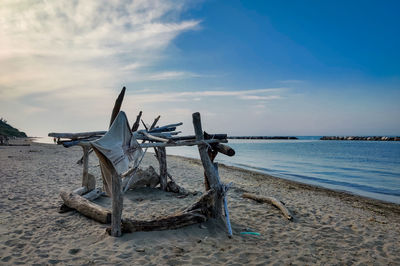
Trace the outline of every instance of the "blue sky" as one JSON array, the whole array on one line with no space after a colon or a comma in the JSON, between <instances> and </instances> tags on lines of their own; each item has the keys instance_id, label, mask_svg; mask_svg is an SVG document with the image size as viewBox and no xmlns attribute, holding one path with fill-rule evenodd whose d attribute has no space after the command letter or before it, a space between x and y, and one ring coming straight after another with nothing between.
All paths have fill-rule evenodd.
<instances>
[{"instance_id":1,"label":"blue sky","mask_svg":"<svg viewBox=\"0 0 400 266\"><path fill-rule=\"evenodd\" d=\"M396 1L134 1L24 1L4 0L0 8L0 114L12 124L26 131L30 135L46 135L51 131L77 132L106 129L113 102L122 86L126 86L128 91L123 107L132 121L139 110L143 110L148 123L160 113L162 123L184 121L184 133L192 133L191 113L200 110L206 130L237 135L400 135L400 93L400 4Z\"/></svg>"}]
</instances>

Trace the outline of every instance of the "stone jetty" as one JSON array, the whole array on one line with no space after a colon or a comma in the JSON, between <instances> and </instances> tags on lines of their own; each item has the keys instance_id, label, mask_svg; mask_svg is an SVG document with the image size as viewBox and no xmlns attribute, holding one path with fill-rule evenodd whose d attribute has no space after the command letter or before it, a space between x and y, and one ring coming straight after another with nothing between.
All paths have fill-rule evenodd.
<instances>
[{"instance_id":1,"label":"stone jetty","mask_svg":"<svg viewBox=\"0 0 400 266\"><path fill-rule=\"evenodd\" d=\"M400 141L400 137L399 136L395 137L379 136L324 136L319 139L321 140L353 140L372 141Z\"/></svg>"},{"instance_id":2,"label":"stone jetty","mask_svg":"<svg viewBox=\"0 0 400 266\"><path fill-rule=\"evenodd\" d=\"M299 139L297 137L285 136L228 136L228 139L265 139L263 140L267 139L290 140L295 140Z\"/></svg>"}]
</instances>

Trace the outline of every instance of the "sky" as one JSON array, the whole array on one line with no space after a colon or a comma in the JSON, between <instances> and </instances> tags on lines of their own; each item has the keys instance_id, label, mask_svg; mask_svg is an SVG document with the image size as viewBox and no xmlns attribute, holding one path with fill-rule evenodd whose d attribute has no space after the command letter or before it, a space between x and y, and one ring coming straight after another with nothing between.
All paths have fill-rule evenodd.
<instances>
[{"instance_id":1,"label":"sky","mask_svg":"<svg viewBox=\"0 0 400 266\"><path fill-rule=\"evenodd\" d=\"M231 135L278 135L299 136L322 135L400 135L400 3L396 1L187 1L151 0L147 1L115 0L62 0L58 1L34 0L0 0L0 115L12 125L32 136L46 136L50 132L83 132L107 129L114 102L122 87L126 85L127 91L122 107L132 124L141 109L145 123L150 124L156 116L161 115L160 125L178 122L185 123L180 129L186 134L193 133L191 113L201 112L204 130L213 133L227 133Z\"/></svg>"}]
</instances>

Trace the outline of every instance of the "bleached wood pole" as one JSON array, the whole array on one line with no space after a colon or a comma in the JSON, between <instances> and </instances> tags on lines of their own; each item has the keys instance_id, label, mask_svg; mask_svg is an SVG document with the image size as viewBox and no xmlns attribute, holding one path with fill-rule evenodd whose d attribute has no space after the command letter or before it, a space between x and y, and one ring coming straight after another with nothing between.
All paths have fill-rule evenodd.
<instances>
[{"instance_id":1,"label":"bleached wood pole","mask_svg":"<svg viewBox=\"0 0 400 266\"><path fill-rule=\"evenodd\" d=\"M213 164L210 159L208 152L208 144L204 140L203 130L202 129L200 113L197 112L192 114L193 124L196 137L196 140L200 142L198 148L200 156L207 178L210 187L215 189L217 193L215 193L214 204L211 216L215 218L221 217L222 213L222 206L221 187L219 183L217 174Z\"/></svg>"},{"instance_id":2,"label":"bleached wood pole","mask_svg":"<svg viewBox=\"0 0 400 266\"><path fill-rule=\"evenodd\" d=\"M112 112L111 116L110 121L109 127L112 127L111 126L119 112L123 101L126 88L124 87L123 87L120 93L115 102Z\"/></svg>"},{"instance_id":3,"label":"bleached wood pole","mask_svg":"<svg viewBox=\"0 0 400 266\"><path fill-rule=\"evenodd\" d=\"M230 220L228 207L227 203L226 194L229 188L229 184L228 186L224 185L221 184L219 175L218 170L218 164L214 162L214 166L216 170L218 181L221 186L223 193L223 200L225 215L226 221L229 237L232 237L232 230Z\"/></svg>"},{"instance_id":4,"label":"bleached wood pole","mask_svg":"<svg viewBox=\"0 0 400 266\"><path fill-rule=\"evenodd\" d=\"M248 193L244 193L241 197L246 198L254 200L258 202L264 203L268 203L273 205L280 209L284 215L288 220L292 220L293 218L292 214L289 211L284 205L283 203L275 198L271 197L264 197Z\"/></svg>"},{"instance_id":5,"label":"bleached wood pole","mask_svg":"<svg viewBox=\"0 0 400 266\"><path fill-rule=\"evenodd\" d=\"M158 158L160 169L160 185L162 190L166 191L167 185L167 180L168 176L167 169L166 150L165 147L159 147L161 148L157 148L158 152Z\"/></svg>"},{"instance_id":6,"label":"bleached wood pole","mask_svg":"<svg viewBox=\"0 0 400 266\"><path fill-rule=\"evenodd\" d=\"M123 206L123 198L121 188L121 178L113 168L112 179L112 206L111 227L111 236L118 237L122 235L121 225L121 221Z\"/></svg>"}]
</instances>

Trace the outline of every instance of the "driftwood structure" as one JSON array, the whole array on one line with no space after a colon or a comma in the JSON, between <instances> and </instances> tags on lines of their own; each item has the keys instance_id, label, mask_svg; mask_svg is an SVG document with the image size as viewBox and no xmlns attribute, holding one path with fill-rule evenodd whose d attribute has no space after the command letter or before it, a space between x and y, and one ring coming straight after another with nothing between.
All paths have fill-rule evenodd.
<instances>
[{"instance_id":1,"label":"driftwood structure","mask_svg":"<svg viewBox=\"0 0 400 266\"><path fill-rule=\"evenodd\" d=\"M119 236L124 232L144 231L174 229L205 221L210 218L221 218L225 216L230 237L233 233L230 227L229 214L225 195L230 186L220 182L218 171L218 165L213 162L218 152L232 157L236 151L224 144L227 140L227 134L209 134L203 131L201 121L200 113L193 113L192 117L195 135L189 136L177 136L180 132L175 129L183 123L170 124L165 126L155 127L160 117L156 118L149 128L141 119L142 111L138 114L132 128L128 127L128 133L123 133L119 123L123 125L127 124L125 114L120 110L125 92L125 86L116 100L111 117L108 131L103 131L76 133L48 133L49 136L59 139L57 143L67 147L78 145L83 148L83 156L81 160L83 165L82 180L82 187L78 188L71 192L61 192L61 197L67 207L75 209L84 215L102 223L112 224L108 231L113 236ZM129 189L141 186L156 187L159 183L162 190L180 193L187 193L187 191L176 184L167 170L166 147L197 146L198 148L205 175L205 192L201 198L183 211L164 217L147 221L143 221L123 218L123 194ZM112 200L112 206L111 210L98 205L93 201L104 193L102 189L96 188L96 180L88 171L89 156L93 149L99 160L103 178L103 187L105 191ZM153 148L159 164L159 176L152 167L145 172L138 168L145 152L148 148ZM120 158L115 159L113 154L108 154L101 150L101 146L111 139L121 143ZM111 135L116 132L124 136L129 135L127 140L116 138ZM130 168L126 169L124 163L125 158L133 163ZM139 130L140 120L146 129ZM226 207L224 212L222 206Z\"/></svg>"}]
</instances>

